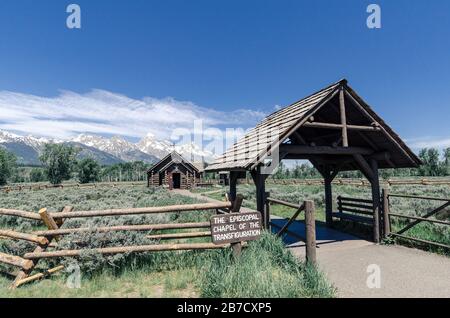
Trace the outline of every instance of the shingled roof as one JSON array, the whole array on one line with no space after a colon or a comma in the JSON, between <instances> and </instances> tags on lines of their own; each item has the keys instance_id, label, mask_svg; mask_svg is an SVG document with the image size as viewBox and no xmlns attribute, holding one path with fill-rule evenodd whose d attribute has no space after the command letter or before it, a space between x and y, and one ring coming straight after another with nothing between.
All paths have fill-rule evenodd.
<instances>
[{"instance_id":1,"label":"shingled roof","mask_svg":"<svg viewBox=\"0 0 450 318\"><path fill-rule=\"evenodd\" d=\"M260 123L205 169L205 171L234 170L250 170L262 164L271 151L278 151L280 146L294 140L293 134L306 136L308 140L316 140L309 145L336 147L333 134L339 125L339 113L336 114L336 106L339 110L339 92L344 90L347 108L346 112L349 127L357 130L358 126L361 131L351 132L350 141L352 147L367 147L378 153L383 152L390 154L384 158L380 158L379 168L388 168L417 167L421 162L394 131L349 87L346 80L344 79L271 114ZM358 170L357 166L350 163L341 165L340 170ZM299 156L295 158L291 157L291 159L308 159L308 156ZM327 159L331 161L337 157L330 154ZM314 123L319 118L328 123ZM361 132L364 127L369 128L373 127L373 131L369 130Z\"/></svg>"}]
</instances>

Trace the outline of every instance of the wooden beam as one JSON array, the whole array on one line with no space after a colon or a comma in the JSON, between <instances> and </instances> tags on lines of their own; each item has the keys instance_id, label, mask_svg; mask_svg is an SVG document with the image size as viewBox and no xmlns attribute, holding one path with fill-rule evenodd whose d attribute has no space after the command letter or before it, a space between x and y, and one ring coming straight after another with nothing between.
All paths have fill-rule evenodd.
<instances>
[{"instance_id":1,"label":"wooden beam","mask_svg":"<svg viewBox=\"0 0 450 318\"><path fill-rule=\"evenodd\" d=\"M419 164L412 158L411 154L408 153L391 134L387 132L385 128L379 124L369 112L357 101L355 97L353 97L351 93L346 90L345 92L346 94L358 108L362 111L365 116L374 122L377 123L381 130L388 139L401 150L408 159L416 166Z\"/></svg>"},{"instance_id":2,"label":"wooden beam","mask_svg":"<svg viewBox=\"0 0 450 318\"><path fill-rule=\"evenodd\" d=\"M342 130L345 126L348 130L361 131L370 131L372 132L381 131L381 128L376 126L353 125L345 125L332 123L318 122L307 122L302 126L305 127L309 128L328 129L338 129Z\"/></svg>"},{"instance_id":3,"label":"wooden beam","mask_svg":"<svg viewBox=\"0 0 450 318\"><path fill-rule=\"evenodd\" d=\"M380 189L378 171L378 162L374 159L370 159L370 163L372 170L373 179L371 181L372 192L373 210L373 236L375 244L380 242L380 201L381 203L380 196Z\"/></svg>"},{"instance_id":4,"label":"wooden beam","mask_svg":"<svg viewBox=\"0 0 450 318\"><path fill-rule=\"evenodd\" d=\"M369 181L372 181L374 177L373 171L372 168L363 156L359 154L356 154L352 156L354 157L354 158L360 168L361 172L367 177Z\"/></svg>"},{"instance_id":5,"label":"wooden beam","mask_svg":"<svg viewBox=\"0 0 450 318\"><path fill-rule=\"evenodd\" d=\"M265 188L265 181L267 177L267 175L265 175L261 174L260 167L259 167L255 170L251 170L251 175L255 184L256 188L256 201L257 211L264 213L264 210L266 198L265 197L266 193ZM271 216L266 213L263 217L263 222L266 229L269 225L270 221L270 217Z\"/></svg>"},{"instance_id":6,"label":"wooden beam","mask_svg":"<svg viewBox=\"0 0 450 318\"><path fill-rule=\"evenodd\" d=\"M119 231L149 231L158 230L181 229L206 228L210 227L210 222L198 222L194 223L176 223L160 224L128 225L124 225L105 227L89 228L91 227L73 228L65 228L53 230L37 231L33 234L50 237L61 235L66 235L74 233L81 233L95 231L93 232L103 233Z\"/></svg>"},{"instance_id":7,"label":"wooden beam","mask_svg":"<svg viewBox=\"0 0 450 318\"><path fill-rule=\"evenodd\" d=\"M31 268L33 266L33 262L31 262L31 261L18 256L11 255L4 253L0 252L0 263L2 263L22 268L23 270L27 270Z\"/></svg>"},{"instance_id":8,"label":"wooden beam","mask_svg":"<svg viewBox=\"0 0 450 318\"><path fill-rule=\"evenodd\" d=\"M306 243L306 261L314 265L316 264L316 240L315 217L315 210L313 201L305 201L304 205L305 207L305 221Z\"/></svg>"},{"instance_id":9,"label":"wooden beam","mask_svg":"<svg viewBox=\"0 0 450 318\"><path fill-rule=\"evenodd\" d=\"M41 245L45 245L49 243L49 241L44 237L31 234L23 233L18 232L10 230L0 230L0 236L2 236L14 239L23 240L39 244Z\"/></svg>"},{"instance_id":10,"label":"wooden beam","mask_svg":"<svg viewBox=\"0 0 450 318\"><path fill-rule=\"evenodd\" d=\"M332 227L333 220L332 216L333 210L332 186L333 176L332 178L331 172L329 166L327 166L325 170L324 179L325 184L324 188L325 192L325 203L326 223L327 227Z\"/></svg>"},{"instance_id":11,"label":"wooden beam","mask_svg":"<svg viewBox=\"0 0 450 318\"><path fill-rule=\"evenodd\" d=\"M15 287L18 287L24 284L38 280L49 276L64 269L64 267L65 266L61 265L56 267L45 271L44 273L38 273L34 275L18 280L15 284Z\"/></svg>"},{"instance_id":12,"label":"wooden beam","mask_svg":"<svg viewBox=\"0 0 450 318\"><path fill-rule=\"evenodd\" d=\"M109 247L103 248L91 249L69 250L64 250L34 253L27 253L23 256L26 259L57 258L58 257L76 257L88 252L93 252L104 255L112 254L131 253L154 251L163 251L186 250L195 250L218 249L231 246L229 244L221 245L216 245L212 243L188 243L184 244L164 244L132 246Z\"/></svg>"},{"instance_id":13,"label":"wooden beam","mask_svg":"<svg viewBox=\"0 0 450 318\"><path fill-rule=\"evenodd\" d=\"M161 234L147 235L146 238L150 239L161 240L176 239L195 238L204 237L208 237L212 236L210 231L205 231L203 232L195 232L175 233Z\"/></svg>"},{"instance_id":14,"label":"wooden beam","mask_svg":"<svg viewBox=\"0 0 450 318\"><path fill-rule=\"evenodd\" d=\"M373 154L373 150L368 148L356 147L342 147L320 146L314 146L316 147L297 145L292 145L284 144L280 146L280 151L286 152L289 154L293 154L316 155L351 155L356 154L365 155L369 155Z\"/></svg>"},{"instance_id":15,"label":"wooden beam","mask_svg":"<svg viewBox=\"0 0 450 318\"><path fill-rule=\"evenodd\" d=\"M343 147L348 147L349 145L348 141L347 128L346 111L345 106L344 89L341 87L339 94L340 114L341 121L342 127L342 139Z\"/></svg>"},{"instance_id":16,"label":"wooden beam","mask_svg":"<svg viewBox=\"0 0 450 318\"><path fill-rule=\"evenodd\" d=\"M80 211L69 212L49 213L51 217L55 219L60 218L81 218L86 217L109 216L131 215L150 214L168 213L177 212L182 212L198 210L211 210L221 208L231 208L232 205L231 202L217 202L212 203L201 203L180 205L166 206L154 207L136 208L116 209L102 210Z\"/></svg>"}]
</instances>

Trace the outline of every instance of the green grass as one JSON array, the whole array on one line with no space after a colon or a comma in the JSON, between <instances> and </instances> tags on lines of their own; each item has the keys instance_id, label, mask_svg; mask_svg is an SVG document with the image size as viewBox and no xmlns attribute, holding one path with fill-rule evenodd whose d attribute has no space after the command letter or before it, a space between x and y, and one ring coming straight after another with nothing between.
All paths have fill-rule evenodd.
<instances>
[{"instance_id":1,"label":"green grass","mask_svg":"<svg viewBox=\"0 0 450 318\"><path fill-rule=\"evenodd\" d=\"M336 292L319 271L315 268L298 261L290 252L285 249L281 241L273 235L265 233L260 240L251 243L243 251L241 257L235 259L230 249L199 252L166 252L149 254L138 263L127 265L119 269L105 269L101 272L83 277L79 289L67 288L67 276L63 274L18 288L12 291L7 289L11 281L0 276L0 297L159 297L247 297L254 298L277 297L334 297Z\"/></svg>"}]
</instances>

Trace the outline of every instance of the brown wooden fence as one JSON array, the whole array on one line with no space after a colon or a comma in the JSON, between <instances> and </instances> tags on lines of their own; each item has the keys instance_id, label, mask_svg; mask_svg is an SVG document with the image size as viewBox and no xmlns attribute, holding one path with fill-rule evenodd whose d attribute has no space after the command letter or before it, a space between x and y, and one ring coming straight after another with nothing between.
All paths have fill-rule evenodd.
<instances>
[{"instance_id":1,"label":"brown wooden fence","mask_svg":"<svg viewBox=\"0 0 450 318\"><path fill-rule=\"evenodd\" d=\"M438 224L448 226L450 226L450 222L448 221L435 219L431 217L438 215L437 214L450 206L450 199L446 198L423 196L389 193L389 189L383 189L382 193L383 211L383 230L385 238L392 237L416 242L427 245L450 250L450 245L431 241L406 235L404 233L421 223L426 222L434 224ZM391 211L391 207L390 198L394 198L398 198L420 200L437 201L442 203L442 204L421 216L415 216L402 214ZM396 231L392 231L391 222L391 218L404 219L411 221L411 222L399 230Z\"/></svg>"},{"instance_id":2,"label":"brown wooden fence","mask_svg":"<svg viewBox=\"0 0 450 318\"><path fill-rule=\"evenodd\" d=\"M124 182L104 182L83 184L75 183L70 183L57 185L45 184L18 184L0 187L0 191L7 192L16 191L53 189L57 188L61 189L68 188L92 188L106 186L111 186L111 187L128 185L131 186L146 185L146 182L137 181L131 182ZM387 186L398 185L450 185L450 178L437 178L426 178L384 179L380 180L380 184ZM291 185L324 185L324 181L321 179L276 179L268 178L266 182L270 184ZM337 178L333 180L333 184L338 185L361 186L370 186L370 182L366 179L344 178ZM216 184L218 184L216 180L204 181L195 185L199 187L210 187ZM246 179L240 179L239 184L251 184L252 181Z\"/></svg>"},{"instance_id":3,"label":"brown wooden fence","mask_svg":"<svg viewBox=\"0 0 450 318\"><path fill-rule=\"evenodd\" d=\"M46 226L48 230L41 230L30 233L24 233L11 230L0 230L0 237L4 238L27 241L36 244L35 249L21 256L0 253L0 263L9 265L18 268L18 272L14 273L15 279L10 288L15 288L24 284L47 276L63 269L62 265L37 274L31 275L39 260L44 258L75 257L86 251L91 251L102 254L133 253L154 251L201 250L225 248L230 246L230 244L217 245L210 242L198 243L153 244L149 245L119 246L100 248L89 250L85 249L67 250L50 250L57 246L57 242L62 236L74 233L95 232L132 231L173 230L196 229L196 232L181 232L165 234L157 234L147 235L149 239L166 240L175 240L188 238L211 237L210 222L126 225L92 228L83 227L73 228L60 228L64 220L71 218L83 218L149 214L158 213L177 213L191 211L214 210L219 213L239 212L243 197L239 194L234 202L201 203L195 204L140 208L87 211L73 211L73 207L65 207L62 212L55 213L49 212L44 208L37 213L26 211L7 209L0 209L0 215L12 216L34 220L41 220ZM241 243L235 243L231 245L234 251L240 251Z\"/></svg>"},{"instance_id":4,"label":"brown wooden fence","mask_svg":"<svg viewBox=\"0 0 450 318\"><path fill-rule=\"evenodd\" d=\"M296 210L290 219L281 227L273 222L270 222L270 226L280 228L276 236L281 237L286 234L287 234L305 242L306 256L306 260L312 264L316 264L316 241L315 218L315 209L313 201L305 201L300 205L276 199L268 197L266 199L265 214L270 216L270 204L277 204L292 208ZM305 212L305 238L296 233L289 230L289 226L297 219L301 212Z\"/></svg>"}]
</instances>

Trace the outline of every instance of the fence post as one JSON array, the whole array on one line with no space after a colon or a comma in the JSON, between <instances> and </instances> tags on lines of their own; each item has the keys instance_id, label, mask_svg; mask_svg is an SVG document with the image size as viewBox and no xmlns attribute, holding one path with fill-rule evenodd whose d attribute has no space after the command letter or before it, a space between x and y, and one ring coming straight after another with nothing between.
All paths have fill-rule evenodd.
<instances>
[{"instance_id":1,"label":"fence post","mask_svg":"<svg viewBox=\"0 0 450 318\"><path fill-rule=\"evenodd\" d=\"M386 238L390 235L390 231L391 227L390 228L389 205L389 190L388 188L384 188L382 189L383 203L383 211L384 231L384 238Z\"/></svg>"},{"instance_id":2,"label":"fence post","mask_svg":"<svg viewBox=\"0 0 450 318\"><path fill-rule=\"evenodd\" d=\"M264 212L263 214L264 218L263 222L264 228L270 231L270 204L268 200L267 199L269 198L270 194L270 192L265 192L264 199L265 202L264 207Z\"/></svg>"},{"instance_id":3,"label":"fence post","mask_svg":"<svg viewBox=\"0 0 450 318\"><path fill-rule=\"evenodd\" d=\"M241 194L237 194L235 200L234 198L232 209L231 207L231 212L239 212L243 201L243 195ZM234 257L238 257L241 255L242 249L242 243L240 242L236 242L238 243L232 243L231 245L233 252Z\"/></svg>"},{"instance_id":4,"label":"fence post","mask_svg":"<svg viewBox=\"0 0 450 318\"><path fill-rule=\"evenodd\" d=\"M306 238L306 261L312 264L316 264L316 233L315 229L314 202L312 201L304 201L305 211L305 216Z\"/></svg>"}]
</instances>

